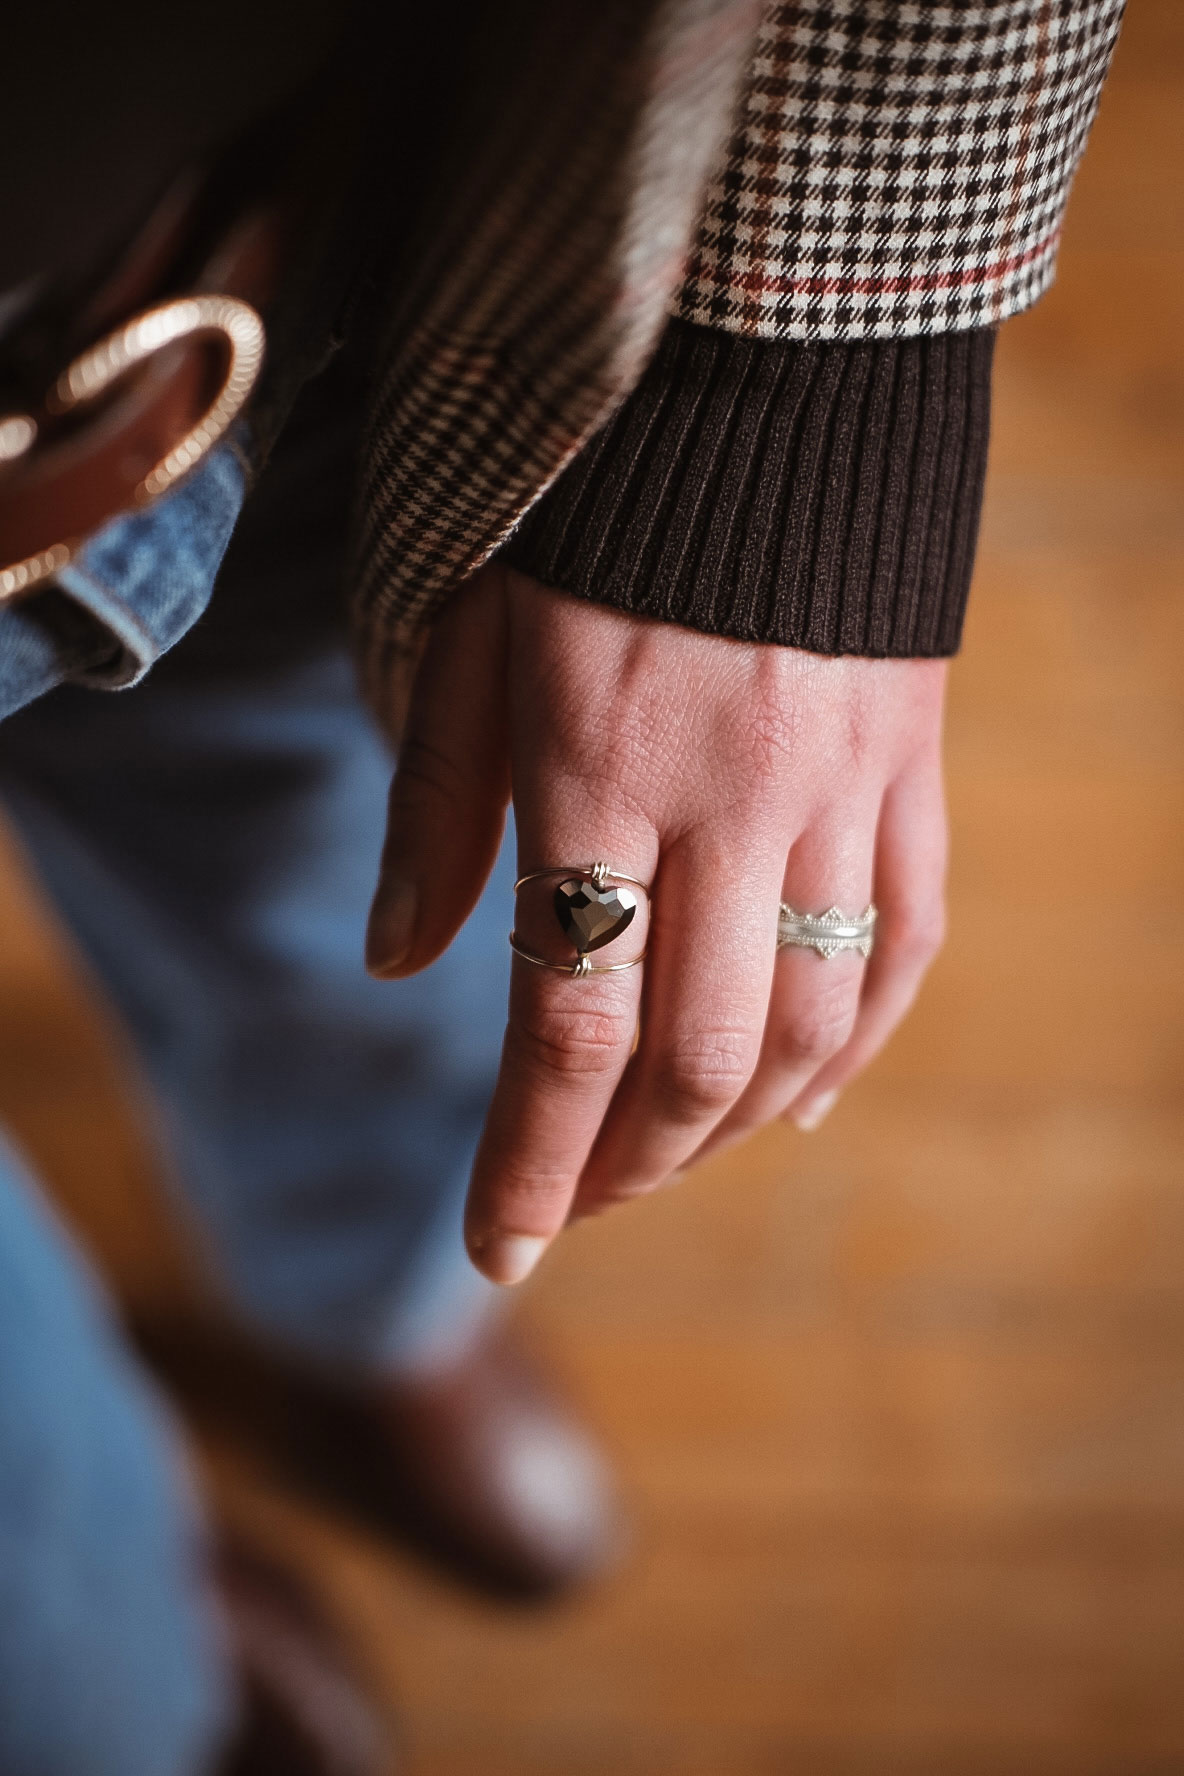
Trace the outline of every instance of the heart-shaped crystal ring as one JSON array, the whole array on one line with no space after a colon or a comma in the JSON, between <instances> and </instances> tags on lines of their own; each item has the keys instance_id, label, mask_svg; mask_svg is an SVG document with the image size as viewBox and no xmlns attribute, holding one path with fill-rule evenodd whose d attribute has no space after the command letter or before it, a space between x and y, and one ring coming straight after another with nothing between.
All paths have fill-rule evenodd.
<instances>
[{"instance_id":1,"label":"heart-shaped crystal ring","mask_svg":"<svg viewBox=\"0 0 1184 1776\"><path fill-rule=\"evenodd\" d=\"M515 952L529 962L581 978L594 973L617 972L635 966L644 959L644 951L624 963L592 964L589 954L615 940L632 923L639 902L633 888L649 895L647 884L600 861L586 866L552 866L525 873L514 884L515 893L527 883L555 876L562 877L554 892L553 903L558 921L577 954L574 963L553 962L525 948L513 930L508 938Z\"/></svg>"}]
</instances>

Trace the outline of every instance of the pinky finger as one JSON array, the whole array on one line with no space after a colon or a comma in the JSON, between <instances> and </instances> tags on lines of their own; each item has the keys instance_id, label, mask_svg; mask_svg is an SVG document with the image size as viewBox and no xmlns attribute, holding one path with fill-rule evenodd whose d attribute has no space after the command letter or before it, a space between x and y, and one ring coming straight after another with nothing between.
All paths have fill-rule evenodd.
<instances>
[{"instance_id":1,"label":"pinky finger","mask_svg":"<svg viewBox=\"0 0 1184 1776\"><path fill-rule=\"evenodd\" d=\"M845 1045L817 1073L782 1115L805 1131L820 1124L846 1085L878 1054L907 1013L944 938L947 831L939 758L922 762L890 786L883 802L877 839L875 897L878 913L875 945L868 967L855 1025Z\"/></svg>"}]
</instances>

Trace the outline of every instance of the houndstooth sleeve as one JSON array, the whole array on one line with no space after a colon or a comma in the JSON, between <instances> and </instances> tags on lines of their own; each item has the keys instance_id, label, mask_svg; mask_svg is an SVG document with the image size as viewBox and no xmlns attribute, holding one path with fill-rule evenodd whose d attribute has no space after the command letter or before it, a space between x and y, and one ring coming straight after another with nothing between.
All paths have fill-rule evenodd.
<instances>
[{"instance_id":1,"label":"houndstooth sleeve","mask_svg":"<svg viewBox=\"0 0 1184 1776\"><path fill-rule=\"evenodd\" d=\"M832 653L938 657L957 651L970 584L986 462L994 322L1032 303L1051 281L1062 217L1117 34L1122 0L828 0L767 3L728 149L711 181L685 279L659 351L630 399L528 514L503 553L513 565L571 594L714 633Z\"/></svg>"},{"instance_id":2,"label":"houndstooth sleeve","mask_svg":"<svg viewBox=\"0 0 1184 1776\"><path fill-rule=\"evenodd\" d=\"M383 371L360 506L366 517L357 594L369 681L382 684L462 578L493 552L561 591L707 632L834 653L941 656L957 650L974 554L988 434L991 356L996 322L1032 303L1050 283L1064 211L1117 36L1124 0L762 0L754 8L755 50L742 0L652 0L657 43L682 44L671 24L745 19L744 59L708 157L695 162L688 122L720 81L697 74L682 112L642 102L633 136L613 124L601 133L623 152L590 158L579 106L544 102L559 75L586 72L589 92L608 88L623 55L563 57L534 100L512 114L551 119L533 154L537 181L509 180L529 201L485 205L488 227L469 229L459 292ZM644 177L607 254L592 222L655 152L685 177L675 205ZM593 23L612 13L626 50L638 31L626 12L640 0L603 1L571 15ZM700 65L680 48L645 89L659 101ZM617 283L572 275L573 249L626 273ZM492 313L498 327L473 339L475 312ZM694 223L699 169L715 165Z\"/></svg>"},{"instance_id":3,"label":"houndstooth sleeve","mask_svg":"<svg viewBox=\"0 0 1184 1776\"><path fill-rule=\"evenodd\" d=\"M990 324L1031 305L1050 283L1069 187L1083 150L1119 27L1124 0L774 0L766 5L729 148L711 184L676 311L684 320L751 336L781 340L892 339L965 330Z\"/></svg>"}]
</instances>

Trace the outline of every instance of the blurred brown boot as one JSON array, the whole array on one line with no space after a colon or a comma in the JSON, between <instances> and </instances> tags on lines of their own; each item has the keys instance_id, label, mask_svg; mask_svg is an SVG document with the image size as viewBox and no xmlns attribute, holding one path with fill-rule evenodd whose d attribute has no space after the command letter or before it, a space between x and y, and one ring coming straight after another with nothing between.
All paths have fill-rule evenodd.
<instances>
[{"instance_id":1,"label":"blurred brown boot","mask_svg":"<svg viewBox=\"0 0 1184 1776\"><path fill-rule=\"evenodd\" d=\"M615 1564L625 1544L623 1519L607 1463L560 1393L509 1332L499 1328L449 1367L358 1382L313 1371L288 1355L264 1351L226 1328L207 1324L140 1328L141 1347L195 1416L263 1452L287 1481L435 1562L463 1582L507 1599L544 1602L597 1578Z\"/></svg>"},{"instance_id":2,"label":"blurred brown boot","mask_svg":"<svg viewBox=\"0 0 1184 1776\"><path fill-rule=\"evenodd\" d=\"M411 1524L421 1545L471 1582L522 1598L548 1598L598 1578L616 1562L624 1543L623 1520L608 1467L592 1439L540 1369L503 1329L446 1369L416 1377L392 1377L361 1390L356 1400L368 1427L374 1482L383 1487L405 1526Z\"/></svg>"},{"instance_id":3,"label":"blurred brown boot","mask_svg":"<svg viewBox=\"0 0 1184 1776\"><path fill-rule=\"evenodd\" d=\"M219 1762L217 1776L395 1776L394 1750L388 1723L370 1695L343 1642L313 1594L296 1572L237 1537L223 1544L215 1560L215 1590L222 1607L240 1687L242 1714L235 1736Z\"/></svg>"}]
</instances>

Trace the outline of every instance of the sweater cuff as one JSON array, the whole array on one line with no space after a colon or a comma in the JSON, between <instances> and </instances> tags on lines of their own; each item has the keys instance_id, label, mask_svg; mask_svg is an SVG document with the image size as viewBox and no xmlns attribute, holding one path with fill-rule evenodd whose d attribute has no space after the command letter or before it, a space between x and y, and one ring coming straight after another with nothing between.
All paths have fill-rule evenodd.
<instances>
[{"instance_id":1,"label":"sweater cuff","mask_svg":"<svg viewBox=\"0 0 1184 1776\"><path fill-rule=\"evenodd\" d=\"M833 654L940 657L957 651L975 552L986 462L994 328L897 341L805 343L748 338L673 319L638 387L524 518L499 557L549 586L596 602L715 634Z\"/></svg>"}]
</instances>

